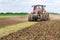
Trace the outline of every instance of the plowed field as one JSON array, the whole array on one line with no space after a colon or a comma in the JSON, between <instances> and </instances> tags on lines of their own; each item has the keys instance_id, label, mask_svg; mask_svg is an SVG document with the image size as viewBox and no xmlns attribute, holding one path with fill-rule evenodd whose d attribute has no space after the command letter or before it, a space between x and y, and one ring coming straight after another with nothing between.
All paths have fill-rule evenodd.
<instances>
[{"instance_id":1,"label":"plowed field","mask_svg":"<svg viewBox=\"0 0 60 40\"><path fill-rule=\"evenodd\" d=\"M54 17L54 15L53 16L51 16L52 18L51 19L53 19L53 20L49 20L49 21L42 21L37 23L38 23L22 30L20 30L14 33L12 33L8 35L1 38L0 38L0 40L60 40L60 19L59 18L58 19ZM54 20L53 18L55 18ZM57 19L57 20L56 20Z\"/></svg>"},{"instance_id":2,"label":"plowed field","mask_svg":"<svg viewBox=\"0 0 60 40\"><path fill-rule=\"evenodd\" d=\"M10 17L4 18L0 18L0 28L3 27L13 25L20 23L25 22L27 21L27 17L26 17L14 16L15 17Z\"/></svg>"}]
</instances>

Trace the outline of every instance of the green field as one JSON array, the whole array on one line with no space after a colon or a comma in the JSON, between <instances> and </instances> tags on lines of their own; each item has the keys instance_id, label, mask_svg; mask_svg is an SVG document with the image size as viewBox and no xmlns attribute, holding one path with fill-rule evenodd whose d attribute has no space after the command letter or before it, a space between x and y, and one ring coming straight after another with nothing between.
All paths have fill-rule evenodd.
<instances>
[{"instance_id":1,"label":"green field","mask_svg":"<svg viewBox=\"0 0 60 40\"><path fill-rule=\"evenodd\" d=\"M1 13L0 16L24 16L28 15L28 13Z\"/></svg>"},{"instance_id":2,"label":"green field","mask_svg":"<svg viewBox=\"0 0 60 40\"><path fill-rule=\"evenodd\" d=\"M29 14L27 13L0 13L0 18L10 17L15 16L27 16Z\"/></svg>"}]
</instances>

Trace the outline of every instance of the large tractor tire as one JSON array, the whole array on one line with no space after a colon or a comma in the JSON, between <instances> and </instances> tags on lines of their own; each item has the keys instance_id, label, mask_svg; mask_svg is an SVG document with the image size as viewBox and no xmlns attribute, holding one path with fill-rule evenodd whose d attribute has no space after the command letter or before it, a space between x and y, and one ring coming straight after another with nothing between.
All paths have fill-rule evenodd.
<instances>
[{"instance_id":1,"label":"large tractor tire","mask_svg":"<svg viewBox=\"0 0 60 40\"><path fill-rule=\"evenodd\" d=\"M40 20L44 21L45 20L49 20L49 14L47 13L45 14L40 14Z\"/></svg>"},{"instance_id":2,"label":"large tractor tire","mask_svg":"<svg viewBox=\"0 0 60 40\"><path fill-rule=\"evenodd\" d=\"M42 15L42 20L45 20L43 21L47 20L46 15L47 14L42 14L43 16Z\"/></svg>"},{"instance_id":3,"label":"large tractor tire","mask_svg":"<svg viewBox=\"0 0 60 40\"><path fill-rule=\"evenodd\" d=\"M45 15L46 14L40 14L40 21L46 20Z\"/></svg>"},{"instance_id":4,"label":"large tractor tire","mask_svg":"<svg viewBox=\"0 0 60 40\"><path fill-rule=\"evenodd\" d=\"M38 14L32 13L28 16L28 21L37 21L38 17Z\"/></svg>"},{"instance_id":5,"label":"large tractor tire","mask_svg":"<svg viewBox=\"0 0 60 40\"><path fill-rule=\"evenodd\" d=\"M45 20L49 20L49 14L47 12L45 15L44 13L44 18Z\"/></svg>"},{"instance_id":6,"label":"large tractor tire","mask_svg":"<svg viewBox=\"0 0 60 40\"><path fill-rule=\"evenodd\" d=\"M28 20L28 21L32 21L33 20L32 16L34 15L30 14L29 13Z\"/></svg>"},{"instance_id":7,"label":"large tractor tire","mask_svg":"<svg viewBox=\"0 0 60 40\"><path fill-rule=\"evenodd\" d=\"M37 21L38 19L38 15L39 14L35 13L33 15L33 21Z\"/></svg>"},{"instance_id":8,"label":"large tractor tire","mask_svg":"<svg viewBox=\"0 0 60 40\"><path fill-rule=\"evenodd\" d=\"M46 13L45 16L46 20L49 20L49 13Z\"/></svg>"}]
</instances>

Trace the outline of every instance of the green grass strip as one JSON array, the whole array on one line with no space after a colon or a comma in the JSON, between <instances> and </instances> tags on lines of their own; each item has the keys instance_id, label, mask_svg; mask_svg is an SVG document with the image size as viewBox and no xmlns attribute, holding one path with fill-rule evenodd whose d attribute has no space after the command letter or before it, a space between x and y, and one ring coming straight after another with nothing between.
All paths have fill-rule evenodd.
<instances>
[{"instance_id":1,"label":"green grass strip","mask_svg":"<svg viewBox=\"0 0 60 40\"><path fill-rule=\"evenodd\" d=\"M16 31L21 30L30 26L35 24L36 23L38 22L23 22L25 23L20 23L15 25L9 26L3 27L5 28L0 28L0 38L9 34L13 33L14 32L18 32Z\"/></svg>"},{"instance_id":2,"label":"green grass strip","mask_svg":"<svg viewBox=\"0 0 60 40\"><path fill-rule=\"evenodd\" d=\"M22 16L0 16L0 18L4 18L13 17L24 17L29 15L22 15L24 16L20 15Z\"/></svg>"}]
</instances>

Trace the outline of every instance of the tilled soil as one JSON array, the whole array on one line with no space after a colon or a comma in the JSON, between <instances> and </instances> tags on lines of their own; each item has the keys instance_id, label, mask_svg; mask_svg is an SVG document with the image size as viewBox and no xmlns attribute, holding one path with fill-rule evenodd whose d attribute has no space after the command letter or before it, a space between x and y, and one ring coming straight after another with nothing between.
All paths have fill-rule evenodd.
<instances>
[{"instance_id":1,"label":"tilled soil","mask_svg":"<svg viewBox=\"0 0 60 40\"><path fill-rule=\"evenodd\" d=\"M13 25L24 22L28 21L28 16L20 17L22 16L11 16L13 17L1 18L0 19L0 28L3 27ZM60 18L60 16L56 15L51 15L50 13L50 19L53 20L60 20L59 16Z\"/></svg>"},{"instance_id":2,"label":"tilled soil","mask_svg":"<svg viewBox=\"0 0 60 40\"><path fill-rule=\"evenodd\" d=\"M14 25L19 23L26 22L27 21L27 17L22 17L16 16L14 17L10 17L4 18L0 18L0 28L3 27L11 25Z\"/></svg>"},{"instance_id":3,"label":"tilled soil","mask_svg":"<svg viewBox=\"0 0 60 40\"><path fill-rule=\"evenodd\" d=\"M36 23L38 24L32 25L32 26L22 30L20 30L14 33L10 34L9 35L2 38L0 38L0 40L60 40L60 21L58 20L59 21L55 20L50 20L48 21L43 21Z\"/></svg>"}]
</instances>

